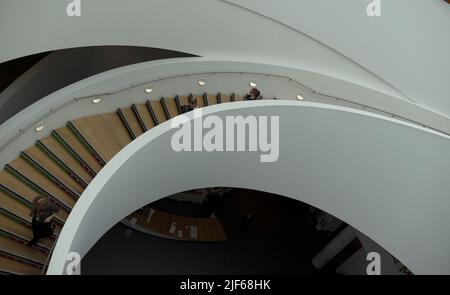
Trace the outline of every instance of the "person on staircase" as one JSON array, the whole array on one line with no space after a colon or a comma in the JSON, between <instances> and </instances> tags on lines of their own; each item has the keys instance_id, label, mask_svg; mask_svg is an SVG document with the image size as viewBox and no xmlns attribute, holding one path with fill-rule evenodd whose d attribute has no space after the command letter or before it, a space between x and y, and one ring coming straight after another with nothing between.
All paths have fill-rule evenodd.
<instances>
[{"instance_id":1,"label":"person on staircase","mask_svg":"<svg viewBox=\"0 0 450 295\"><path fill-rule=\"evenodd\" d=\"M247 95L244 96L244 100L257 100L262 99L261 92L256 88L252 88Z\"/></svg>"},{"instance_id":2,"label":"person on staircase","mask_svg":"<svg viewBox=\"0 0 450 295\"><path fill-rule=\"evenodd\" d=\"M58 212L59 208L56 204L50 197L41 195L34 198L32 203L33 207L29 215L32 216L32 222L33 238L28 242L28 246L31 246L35 244L41 239L52 235L54 231L55 226L52 221L54 214Z\"/></svg>"},{"instance_id":3,"label":"person on staircase","mask_svg":"<svg viewBox=\"0 0 450 295\"><path fill-rule=\"evenodd\" d=\"M199 104L198 103L197 98L189 97L189 100L187 105L185 105L181 106L181 112L184 113L191 111L195 109L199 108Z\"/></svg>"}]
</instances>

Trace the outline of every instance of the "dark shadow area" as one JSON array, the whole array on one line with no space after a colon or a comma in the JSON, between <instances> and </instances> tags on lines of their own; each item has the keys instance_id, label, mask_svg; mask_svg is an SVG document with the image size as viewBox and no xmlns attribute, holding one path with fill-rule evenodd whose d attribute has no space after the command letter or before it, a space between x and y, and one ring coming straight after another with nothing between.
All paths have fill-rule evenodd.
<instances>
[{"instance_id":1,"label":"dark shadow area","mask_svg":"<svg viewBox=\"0 0 450 295\"><path fill-rule=\"evenodd\" d=\"M7 96L0 97L0 124L31 104L48 95L78 81L100 73L120 67L143 62L162 59L186 57L194 57L191 54L175 51L153 48L126 46L96 46L94 47L87 47L73 48L38 54L17 59L0 64L0 93L23 74L30 70L39 63L39 68L29 78L24 80L17 88L10 91Z\"/></svg>"},{"instance_id":2,"label":"dark shadow area","mask_svg":"<svg viewBox=\"0 0 450 295\"><path fill-rule=\"evenodd\" d=\"M195 217L207 217L213 213L220 220L228 239L222 242L194 242L178 241L155 237L135 230L131 231L124 225L118 224L105 234L83 259L82 266L82 274L307 274L334 273L334 269L316 270L310 261L332 237L331 233L317 231L308 205L292 199L267 193L241 189L234 189L224 196L208 196L207 200L200 205L166 198L150 204L152 208L179 215ZM249 214L253 217L244 230L239 231L243 217Z\"/></svg>"},{"instance_id":3,"label":"dark shadow area","mask_svg":"<svg viewBox=\"0 0 450 295\"><path fill-rule=\"evenodd\" d=\"M6 88L14 81L34 65L41 60L51 52L46 52L27 56L9 61L0 64L0 93Z\"/></svg>"}]
</instances>

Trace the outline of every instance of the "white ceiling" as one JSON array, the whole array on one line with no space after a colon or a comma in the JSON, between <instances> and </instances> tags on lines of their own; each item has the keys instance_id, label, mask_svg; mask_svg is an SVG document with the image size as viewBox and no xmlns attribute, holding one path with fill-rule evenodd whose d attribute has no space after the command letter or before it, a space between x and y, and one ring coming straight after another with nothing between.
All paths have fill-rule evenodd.
<instances>
[{"instance_id":1,"label":"white ceiling","mask_svg":"<svg viewBox=\"0 0 450 295\"><path fill-rule=\"evenodd\" d=\"M381 17L367 17L366 10L367 0L284 0L280 1L260 0L192 0L188 1L166 0L135 0L131 1L111 0L81 1L82 8L80 17L67 17L66 12L67 1L43 0L38 1L16 0L0 2L0 62L39 52L64 48L100 45L135 45L177 50L208 57L230 58L252 62L269 62L276 65L292 67L346 81L387 94L402 100L412 99L422 106L450 118L450 83L450 59L446 51L450 46L450 5L438 0L382 0Z\"/></svg>"},{"instance_id":2,"label":"white ceiling","mask_svg":"<svg viewBox=\"0 0 450 295\"><path fill-rule=\"evenodd\" d=\"M323 43L356 62L396 88L408 97L426 107L450 116L450 57L448 53L450 49L450 5L441 0L381 0L381 15L377 17L369 17L365 11L370 0L347 0L343 1L325 0L285 0L281 1L261 0L225 0L241 6L289 26Z\"/></svg>"}]
</instances>

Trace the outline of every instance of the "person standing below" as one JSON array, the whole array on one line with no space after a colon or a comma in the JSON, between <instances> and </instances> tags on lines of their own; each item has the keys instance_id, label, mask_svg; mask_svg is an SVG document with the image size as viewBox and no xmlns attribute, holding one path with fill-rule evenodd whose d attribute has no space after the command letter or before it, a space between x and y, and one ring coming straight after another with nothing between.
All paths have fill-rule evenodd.
<instances>
[{"instance_id":1,"label":"person standing below","mask_svg":"<svg viewBox=\"0 0 450 295\"><path fill-rule=\"evenodd\" d=\"M244 97L244 100L255 100L262 99L262 97L260 91L256 88L252 88L248 94Z\"/></svg>"},{"instance_id":2,"label":"person standing below","mask_svg":"<svg viewBox=\"0 0 450 295\"><path fill-rule=\"evenodd\" d=\"M29 247L35 244L41 239L47 237L53 234L54 228L54 224L52 223L52 219L55 213L59 211L58 207L52 199L47 196L40 195L35 198L32 203L33 207L29 215L32 216L32 222L33 238L28 243Z\"/></svg>"}]
</instances>

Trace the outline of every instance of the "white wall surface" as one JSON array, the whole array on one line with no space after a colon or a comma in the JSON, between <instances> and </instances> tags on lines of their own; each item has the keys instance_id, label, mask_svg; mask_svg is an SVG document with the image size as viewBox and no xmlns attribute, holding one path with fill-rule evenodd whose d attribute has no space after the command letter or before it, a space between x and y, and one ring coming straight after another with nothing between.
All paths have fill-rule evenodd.
<instances>
[{"instance_id":1,"label":"white wall surface","mask_svg":"<svg viewBox=\"0 0 450 295\"><path fill-rule=\"evenodd\" d=\"M257 63L271 63L312 72L349 82L402 99L414 99L421 105L449 117L450 107L447 99L450 86L445 82L450 73L445 51L449 46L449 7L442 1L405 0L383 1L383 15L378 18L369 18L365 13L365 1L358 0L336 1L332 0L272 1L235 1L250 8L244 9L225 1L213 0L135 0L131 1L113 0L82 1L81 17L70 17L65 14L68 2L51 0L30 1L24 0L0 2L0 62L38 52L64 48L99 45L127 45L144 46L176 50L210 58L224 58L239 59ZM418 17L423 21L417 22Z\"/></svg>"},{"instance_id":2,"label":"white wall surface","mask_svg":"<svg viewBox=\"0 0 450 295\"><path fill-rule=\"evenodd\" d=\"M369 17L366 13L367 5L374 0L347 0L343 1L327 0L285 0L281 1L263 0L224 0L286 25L319 41L354 61L388 83L419 104L450 117L450 86L448 82L450 77L450 58L448 58L448 49L450 45L450 5L443 0L381 0L381 15L377 17Z\"/></svg>"},{"instance_id":3,"label":"white wall surface","mask_svg":"<svg viewBox=\"0 0 450 295\"><path fill-rule=\"evenodd\" d=\"M319 104L269 100L271 101L239 102L212 106L203 109L204 115L215 114L223 118L227 115L280 115L280 155L278 161L273 163L260 163L260 152L174 152L169 143L175 130L170 128L170 120L153 128L120 151L101 171L84 192L71 213L62 231L49 266L48 274L60 274L64 272L65 261L68 252L75 251L84 256L109 228L133 211L153 201L178 192L195 188L220 186L247 188L279 194L300 200L329 213L346 222L365 234L395 256L416 274L450 274L450 235L448 228L450 218L447 212L450 205L450 142L449 138L430 133L426 130L395 120L351 109Z\"/></svg>"},{"instance_id":4,"label":"white wall surface","mask_svg":"<svg viewBox=\"0 0 450 295\"><path fill-rule=\"evenodd\" d=\"M385 94L350 83L314 73L270 64L251 63L237 60L198 58L182 58L141 63L119 68L93 76L75 83L47 96L21 111L0 126L0 167L16 158L20 152L34 144L36 140L47 136L52 130L63 126L70 120L86 116L115 111L119 107L129 107L133 103L144 102L148 99L158 99L162 96L171 97L177 94L182 95L207 93L212 94L219 92L226 94L234 93L243 95L249 91L249 81L255 81L265 97L293 100L299 92L306 100L355 107L360 107L318 94L322 93L346 99L414 120L450 134L450 120L425 110L410 102L396 99ZM92 96L99 96L103 98L100 104L95 105L91 104ZM42 124L47 127L37 134L33 128ZM204 79L208 82L203 88L197 84L198 79ZM144 92L145 87L151 87L154 91L149 95ZM301 85L295 84L294 80L310 88L314 89L315 93ZM276 77L279 75L287 77ZM123 91L116 92L131 87Z\"/></svg>"}]
</instances>

